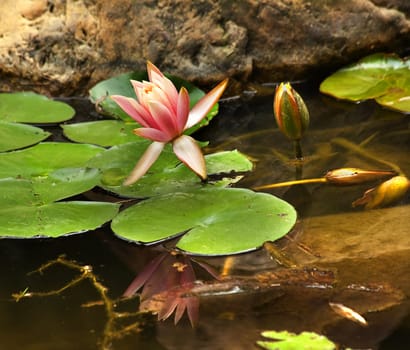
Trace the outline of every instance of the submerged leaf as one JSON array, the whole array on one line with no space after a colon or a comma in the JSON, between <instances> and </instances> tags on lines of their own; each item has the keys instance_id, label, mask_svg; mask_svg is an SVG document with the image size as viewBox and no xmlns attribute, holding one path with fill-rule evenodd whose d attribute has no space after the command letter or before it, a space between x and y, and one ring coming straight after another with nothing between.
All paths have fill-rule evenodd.
<instances>
[{"instance_id":1,"label":"submerged leaf","mask_svg":"<svg viewBox=\"0 0 410 350\"><path fill-rule=\"evenodd\" d=\"M18 92L14 93L0 93L0 120L15 122L36 123L57 123L71 119L75 114L75 110L66 103L49 99L46 96L37 94L33 92Z\"/></svg>"},{"instance_id":2,"label":"submerged leaf","mask_svg":"<svg viewBox=\"0 0 410 350\"><path fill-rule=\"evenodd\" d=\"M262 246L265 241L274 241L286 235L296 222L296 212L290 204L278 198L268 194L257 193L243 189L205 188L183 193L172 193L152 198L141 202L121 212L112 222L112 229L118 236L126 240L144 243L153 243L174 237L188 231L177 243L177 247L191 254L208 255L220 255L240 253L256 249Z\"/></svg>"},{"instance_id":3,"label":"submerged leaf","mask_svg":"<svg viewBox=\"0 0 410 350\"><path fill-rule=\"evenodd\" d=\"M295 334L287 331L262 331L262 336L266 338L273 339L268 341L258 341L257 344L263 348L269 350L336 350L336 345L324 336L311 332L303 332L299 334Z\"/></svg>"},{"instance_id":4,"label":"submerged leaf","mask_svg":"<svg viewBox=\"0 0 410 350\"><path fill-rule=\"evenodd\" d=\"M368 56L356 63L341 69L323 81L320 86L320 92L342 99L354 101L359 101L369 99L376 99L376 102L386 107L404 112L410 112L410 60L401 59L395 55L381 54L380 53Z\"/></svg>"}]
</instances>

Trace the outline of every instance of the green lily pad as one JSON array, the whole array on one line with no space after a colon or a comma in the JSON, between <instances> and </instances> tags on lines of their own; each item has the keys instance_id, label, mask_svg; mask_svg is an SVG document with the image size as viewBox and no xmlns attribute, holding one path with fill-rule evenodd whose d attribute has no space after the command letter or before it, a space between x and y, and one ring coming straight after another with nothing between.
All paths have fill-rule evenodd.
<instances>
[{"instance_id":1,"label":"green lily pad","mask_svg":"<svg viewBox=\"0 0 410 350\"><path fill-rule=\"evenodd\" d=\"M203 255L221 255L241 253L260 248L264 242L277 240L287 234L295 224L296 218L296 211L290 204L272 195L263 193L256 193L249 190L236 188L205 188L183 193L171 193L146 200L126 209L113 219L111 226L115 234L126 240L149 244L175 237L186 232L179 241L176 246L190 254Z\"/></svg>"},{"instance_id":2,"label":"green lily pad","mask_svg":"<svg viewBox=\"0 0 410 350\"><path fill-rule=\"evenodd\" d=\"M121 119L125 121L132 121L136 122L123 111L109 96L114 95L120 95L135 98L137 97L129 80L138 80L136 81L148 80L147 72L130 72L128 73L122 74L100 82L93 87L89 92L91 101L101 108L106 114L112 117ZM170 75L166 75L174 84L178 90L183 86L187 89L190 97L190 103L191 109L205 94L203 91L188 82L176 77ZM198 124L187 130L185 134L191 134L199 128L207 125L210 121L218 112L218 104L215 104L205 118Z\"/></svg>"},{"instance_id":3,"label":"green lily pad","mask_svg":"<svg viewBox=\"0 0 410 350\"><path fill-rule=\"evenodd\" d=\"M358 62L340 70L324 80L319 87L321 92L341 99L345 99L353 101L359 101L369 99L375 99L377 103L389 108L403 112L410 112L410 60L404 60L395 55L381 54L374 54L364 58Z\"/></svg>"},{"instance_id":4,"label":"green lily pad","mask_svg":"<svg viewBox=\"0 0 410 350\"><path fill-rule=\"evenodd\" d=\"M14 93L0 93L0 120L15 122L32 123L57 123L71 119L75 114L75 110L66 103L49 99L46 96L37 94L32 92L18 92Z\"/></svg>"},{"instance_id":5,"label":"green lily pad","mask_svg":"<svg viewBox=\"0 0 410 350\"><path fill-rule=\"evenodd\" d=\"M88 160L100 153L105 151L105 149L97 146L86 144L79 144L46 142L26 149L0 154L0 178L13 177L28 178L38 176L44 176L60 168L77 168L84 167Z\"/></svg>"},{"instance_id":6,"label":"green lily pad","mask_svg":"<svg viewBox=\"0 0 410 350\"><path fill-rule=\"evenodd\" d=\"M117 145L130 142L137 142L140 138L133 133L133 130L139 126L134 122L127 123L119 120L103 120L101 121L96 121L62 125L65 136L72 141L76 142L96 144L104 147Z\"/></svg>"},{"instance_id":7,"label":"green lily pad","mask_svg":"<svg viewBox=\"0 0 410 350\"><path fill-rule=\"evenodd\" d=\"M97 169L79 168L64 168L55 171L48 175L41 176L28 179L14 178L10 178L0 179L1 185L0 202L0 206L15 204L20 204L41 205L73 196L82 193L95 187L99 182L100 178L100 174Z\"/></svg>"},{"instance_id":8,"label":"green lily pad","mask_svg":"<svg viewBox=\"0 0 410 350\"><path fill-rule=\"evenodd\" d=\"M0 179L0 237L26 238L39 237L57 237L62 235L87 231L97 228L113 218L118 213L119 205L110 203L81 201L53 202L82 192L95 186L99 178L99 172L95 169L63 169L55 172L49 176L27 180L23 179Z\"/></svg>"},{"instance_id":9,"label":"green lily pad","mask_svg":"<svg viewBox=\"0 0 410 350\"><path fill-rule=\"evenodd\" d=\"M196 175L177 159L172 150L171 146L167 146L145 176L131 186L122 186L122 183L134 167L138 160L145 151L150 142L142 139L139 143L131 143L115 146L105 152L98 155L89 161L87 165L93 168L99 168L102 173L101 187L109 191L125 197L140 198L152 197L156 195L178 191L185 191L191 188L197 188L202 186L200 181ZM252 163L244 155L237 151L228 151L207 155L205 156L208 174L215 174L236 172L244 172L252 170ZM219 181L214 182L215 185L224 186L237 180L233 174Z\"/></svg>"},{"instance_id":10,"label":"green lily pad","mask_svg":"<svg viewBox=\"0 0 410 350\"><path fill-rule=\"evenodd\" d=\"M117 214L119 206L113 203L77 201L71 202L63 202L51 203L40 206L29 206L25 205L13 206L2 206L0 209L0 237L7 238L25 238L48 237L57 237L68 234L79 233L98 228L106 222L110 220Z\"/></svg>"},{"instance_id":11,"label":"green lily pad","mask_svg":"<svg viewBox=\"0 0 410 350\"><path fill-rule=\"evenodd\" d=\"M291 333L287 331L266 331L262 332L262 336L274 340L270 341L258 341L257 344L261 347L268 350L334 350L337 348L336 345L324 336L317 334L313 332L303 332L299 334Z\"/></svg>"},{"instance_id":12,"label":"green lily pad","mask_svg":"<svg viewBox=\"0 0 410 350\"><path fill-rule=\"evenodd\" d=\"M50 133L45 131L40 128L28 125L17 123L5 122L0 120L0 152L8 151L26 147L37 143L45 139L51 135Z\"/></svg>"},{"instance_id":13,"label":"green lily pad","mask_svg":"<svg viewBox=\"0 0 410 350\"><path fill-rule=\"evenodd\" d=\"M47 203L63 199L75 195L80 194L93 188L99 183L101 175L98 169L82 168L64 168L54 171L47 176L43 176L31 179L33 186L33 192L36 193L36 199L41 203Z\"/></svg>"}]
</instances>

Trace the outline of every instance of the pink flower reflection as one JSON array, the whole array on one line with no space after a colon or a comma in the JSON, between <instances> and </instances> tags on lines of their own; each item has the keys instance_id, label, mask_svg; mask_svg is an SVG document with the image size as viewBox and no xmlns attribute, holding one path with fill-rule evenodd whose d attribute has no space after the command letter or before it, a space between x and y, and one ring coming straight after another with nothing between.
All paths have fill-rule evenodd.
<instances>
[{"instance_id":1,"label":"pink flower reflection","mask_svg":"<svg viewBox=\"0 0 410 350\"><path fill-rule=\"evenodd\" d=\"M175 310L174 323L178 323L186 309L191 325L194 327L197 324L199 316L199 296L186 296L195 284L196 278L191 259L184 255L171 252L165 252L154 258L133 281L124 293L124 297L132 297L141 287L140 302L140 311L150 311L158 314L158 320L165 320L171 316ZM209 266L197 261L195 261L215 278L218 279L218 274Z\"/></svg>"}]
</instances>

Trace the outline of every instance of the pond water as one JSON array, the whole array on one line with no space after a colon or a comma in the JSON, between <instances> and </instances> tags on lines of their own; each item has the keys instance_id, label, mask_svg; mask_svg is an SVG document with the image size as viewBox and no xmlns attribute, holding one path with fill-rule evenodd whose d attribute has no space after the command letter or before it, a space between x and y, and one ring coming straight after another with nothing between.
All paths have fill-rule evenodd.
<instances>
[{"instance_id":1,"label":"pond water","mask_svg":"<svg viewBox=\"0 0 410 350\"><path fill-rule=\"evenodd\" d=\"M83 271L60 263L36 272L39 267L62 256L69 262L77 262L79 266L90 266L99 283L107 288L110 300L118 300L111 305L117 311L132 313L138 309L137 300L120 301L121 295L137 274L157 253L155 248L144 248L115 238L107 225L93 232L56 239L19 240L0 239L0 348L11 350L104 349L258 349L255 343L263 330L316 331L342 345L357 349L407 349L410 345L410 238L409 219L410 199L408 194L399 202L385 209L364 210L360 207L353 208L351 204L376 183L345 187L332 186L320 183L264 190L286 200L296 207L299 217L298 223L289 235L266 249L237 256L232 259L216 258L201 259L218 268L230 266L227 281L212 281L200 292L200 316L198 326L193 329L185 315L175 327L172 319L158 323L152 317L137 315L109 320L93 279L85 279L54 295L35 296L15 301L11 294L21 292L45 292L59 289L76 279ZM389 170L392 163L406 174L410 174L410 125L408 116L383 109L372 102L357 104L341 102L319 94L316 85L294 85L307 103L311 116L311 125L302 141L304 156L302 178L319 178L331 169L347 167ZM235 186L251 188L271 183L293 180L296 174L292 145L277 129L272 114L272 89L264 86L265 96L246 94L238 98L223 100L220 105L220 113L208 127L198 132L196 139L210 141L207 151L239 149L255 162L255 171L244 176ZM330 308L329 302L345 304L366 318L369 325L365 326L340 316ZM77 111L76 121L96 117L91 105L82 99L69 99ZM98 189L83 195L88 198L106 198L107 194ZM139 321L141 332L135 331L136 327L125 332L126 326ZM56 126L54 140L63 140Z\"/></svg>"}]
</instances>

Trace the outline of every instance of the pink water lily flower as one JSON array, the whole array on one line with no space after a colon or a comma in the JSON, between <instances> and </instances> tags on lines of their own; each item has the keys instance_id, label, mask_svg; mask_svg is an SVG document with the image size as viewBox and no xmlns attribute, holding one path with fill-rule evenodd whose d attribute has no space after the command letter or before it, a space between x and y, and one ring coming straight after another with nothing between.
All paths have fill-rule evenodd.
<instances>
[{"instance_id":1,"label":"pink water lily flower","mask_svg":"<svg viewBox=\"0 0 410 350\"><path fill-rule=\"evenodd\" d=\"M193 108L189 110L189 94L185 87L180 88L179 94L173 83L167 78L162 73L155 65L148 61L147 66L149 81L130 81L136 93L137 99L116 95L111 97L127 114L139 123L142 127L134 130L134 134L153 141L142 156L127 179L124 181L124 185L131 185L141 178L157 159L167 143L172 143L173 150L177 157L203 180L207 177L204 157L200 148L193 138L184 134L184 131L198 123L203 119L222 95L227 85L227 78L219 84L212 90L199 100Z\"/></svg>"}]
</instances>

